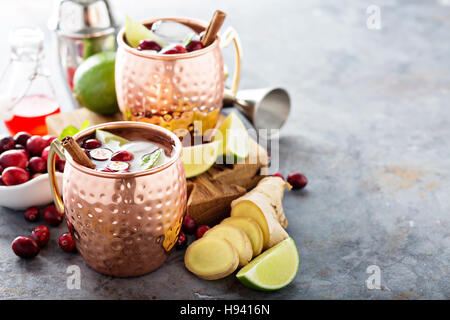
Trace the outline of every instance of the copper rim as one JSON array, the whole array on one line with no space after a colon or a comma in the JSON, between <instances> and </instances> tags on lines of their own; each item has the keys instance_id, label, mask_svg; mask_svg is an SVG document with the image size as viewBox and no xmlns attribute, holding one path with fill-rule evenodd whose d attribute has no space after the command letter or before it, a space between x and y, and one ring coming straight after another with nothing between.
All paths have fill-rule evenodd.
<instances>
[{"instance_id":1,"label":"copper rim","mask_svg":"<svg viewBox=\"0 0 450 320\"><path fill-rule=\"evenodd\" d=\"M168 55L147 53L144 51L140 51L136 49L131 47L124 41L124 37L125 27L120 29L120 30L117 36L117 42L119 46L128 52L132 54L146 58L158 60L170 60L185 59L194 57L202 55L214 50L215 47L219 46L220 41L220 37L216 35L216 38L213 43L206 47L202 49L186 53L178 54L172 54ZM195 19L183 17L162 17L160 18L156 18L139 21L144 25L153 23L159 20L168 20L180 22L185 22L188 24L193 24L205 29L207 28L207 23L203 21Z\"/></svg>"},{"instance_id":2,"label":"copper rim","mask_svg":"<svg viewBox=\"0 0 450 320\"><path fill-rule=\"evenodd\" d=\"M73 136L74 139L77 140L85 136L93 133L97 129L110 129L125 128L129 127L146 129L147 130L156 131L160 134L169 137L174 143L173 150L174 153L171 160L159 166L150 169L134 172L123 173L105 172L96 171L96 170L88 168L77 163L68 155L65 157L72 167L87 174L107 178L117 179L118 178L130 178L154 174L171 166L180 158L182 147L180 140L174 133L162 127L144 122L128 121L118 121L114 122L110 122L93 126L85 129Z\"/></svg>"}]
</instances>

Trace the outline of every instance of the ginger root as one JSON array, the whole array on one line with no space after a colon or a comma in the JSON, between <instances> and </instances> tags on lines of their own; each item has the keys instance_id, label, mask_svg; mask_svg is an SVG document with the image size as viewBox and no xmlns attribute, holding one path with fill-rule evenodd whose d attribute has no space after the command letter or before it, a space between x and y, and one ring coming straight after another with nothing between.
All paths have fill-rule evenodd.
<instances>
[{"instance_id":1,"label":"ginger root","mask_svg":"<svg viewBox=\"0 0 450 320\"><path fill-rule=\"evenodd\" d=\"M259 225L263 233L264 243L264 249L270 248L288 237L287 233L284 229L288 224L282 205L282 200L285 188L290 188L289 184L279 177L270 176L262 179L254 189L231 203L231 216L242 216L254 219Z\"/></svg>"},{"instance_id":2,"label":"ginger root","mask_svg":"<svg viewBox=\"0 0 450 320\"><path fill-rule=\"evenodd\" d=\"M237 269L239 262L239 257L235 248L226 240L213 237L209 238L204 237L195 241L187 248L184 259L186 268L200 278L208 280L214 280L226 277L232 273Z\"/></svg>"}]
</instances>

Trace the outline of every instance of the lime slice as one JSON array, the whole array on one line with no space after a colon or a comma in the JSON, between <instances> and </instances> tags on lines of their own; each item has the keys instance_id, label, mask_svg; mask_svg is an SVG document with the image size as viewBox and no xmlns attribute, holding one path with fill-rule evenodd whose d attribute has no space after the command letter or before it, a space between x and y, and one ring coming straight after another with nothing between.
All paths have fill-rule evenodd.
<instances>
[{"instance_id":1,"label":"lime slice","mask_svg":"<svg viewBox=\"0 0 450 320\"><path fill-rule=\"evenodd\" d=\"M240 270L236 276L244 285L254 289L266 291L271 291L280 289L288 285L295 277L298 271L299 263L299 256L294 242L292 238L288 238L261 254Z\"/></svg>"},{"instance_id":2,"label":"lime slice","mask_svg":"<svg viewBox=\"0 0 450 320\"><path fill-rule=\"evenodd\" d=\"M129 45L134 48L138 47L140 41L146 39L150 39L156 41L162 48L168 44L163 41L156 35L144 25L138 22L133 20L127 16L126 18L125 33L125 37Z\"/></svg>"},{"instance_id":3,"label":"lime slice","mask_svg":"<svg viewBox=\"0 0 450 320\"><path fill-rule=\"evenodd\" d=\"M190 178L201 174L209 169L215 162L217 158L220 153L220 145L221 145L219 141L215 141L210 143L188 147L183 148L182 153L182 160L185 170L186 178Z\"/></svg>"},{"instance_id":4,"label":"lime slice","mask_svg":"<svg viewBox=\"0 0 450 320\"><path fill-rule=\"evenodd\" d=\"M226 156L232 155L236 159L243 159L248 157L249 153L249 136L246 128L241 120L235 112L231 112L225 119L220 126L213 141L222 141L222 154Z\"/></svg>"},{"instance_id":5,"label":"lime slice","mask_svg":"<svg viewBox=\"0 0 450 320\"><path fill-rule=\"evenodd\" d=\"M96 129L96 139L98 140L105 146L111 147L114 151L115 150L120 146L129 142L130 141L124 138L106 131L100 129Z\"/></svg>"}]
</instances>

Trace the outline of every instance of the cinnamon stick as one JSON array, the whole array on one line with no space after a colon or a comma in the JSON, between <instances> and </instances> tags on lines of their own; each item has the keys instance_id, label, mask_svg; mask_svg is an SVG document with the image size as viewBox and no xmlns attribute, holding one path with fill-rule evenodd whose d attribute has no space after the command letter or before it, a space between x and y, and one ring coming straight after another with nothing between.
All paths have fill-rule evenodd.
<instances>
[{"instance_id":1,"label":"cinnamon stick","mask_svg":"<svg viewBox=\"0 0 450 320\"><path fill-rule=\"evenodd\" d=\"M205 47L209 45L215 40L216 36L222 25L225 19L226 15L225 13L219 10L216 10L205 33L202 38L201 41L204 47Z\"/></svg>"},{"instance_id":2,"label":"cinnamon stick","mask_svg":"<svg viewBox=\"0 0 450 320\"><path fill-rule=\"evenodd\" d=\"M93 169L93 168L97 167L95 165L81 148L75 140L70 136L66 136L68 137L63 138L61 142L65 150L69 153L73 160L79 164Z\"/></svg>"}]
</instances>

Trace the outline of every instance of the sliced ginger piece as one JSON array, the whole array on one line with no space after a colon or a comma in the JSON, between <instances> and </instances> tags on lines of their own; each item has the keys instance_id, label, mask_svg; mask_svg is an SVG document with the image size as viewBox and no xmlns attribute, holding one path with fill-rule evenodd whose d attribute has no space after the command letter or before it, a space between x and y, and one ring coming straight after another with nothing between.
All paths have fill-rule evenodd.
<instances>
[{"instance_id":1,"label":"sliced ginger piece","mask_svg":"<svg viewBox=\"0 0 450 320\"><path fill-rule=\"evenodd\" d=\"M226 277L231 274L237 269L239 262L239 257L236 250L227 240L213 237L208 238L204 237L195 241L187 248L184 259L186 268L200 278L208 280L214 280Z\"/></svg>"},{"instance_id":2,"label":"sliced ginger piece","mask_svg":"<svg viewBox=\"0 0 450 320\"><path fill-rule=\"evenodd\" d=\"M281 224L287 225L287 220L285 217L281 202L285 188L289 186L280 177L266 177L260 181L255 188L243 196L235 200L231 204L231 216L249 217L255 220L259 225L263 233L264 243L262 248L267 249L275 245L285 239L289 237Z\"/></svg>"},{"instance_id":3,"label":"sliced ginger piece","mask_svg":"<svg viewBox=\"0 0 450 320\"><path fill-rule=\"evenodd\" d=\"M252 257L253 252L251 243L246 233L239 228L232 225L226 224L220 224L207 231L204 235L204 237L209 238L215 238L224 239L228 241L236 250L238 254L239 258L239 265L240 267L244 266L249 263Z\"/></svg>"},{"instance_id":4,"label":"sliced ginger piece","mask_svg":"<svg viewBox=\"0 0 450 320\"><path fill-rule=\"evenodd\" d=\"M261 252L263 248L264 240L262 231L258 223L254 219L247 217L241 217L235 216L224 219L221 223L234 225L239 228L246 233L252 245L253 257L258 256Z\"/></svg>"}]
</instances>

